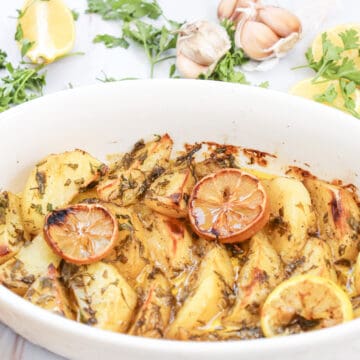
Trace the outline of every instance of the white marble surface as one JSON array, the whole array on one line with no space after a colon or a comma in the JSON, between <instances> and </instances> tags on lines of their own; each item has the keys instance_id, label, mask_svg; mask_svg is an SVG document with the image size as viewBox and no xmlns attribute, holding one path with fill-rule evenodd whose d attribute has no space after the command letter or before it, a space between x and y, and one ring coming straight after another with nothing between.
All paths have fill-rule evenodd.
<instances>
[{"instance_id":1,"label":"white marble surface","mask_svg":"<svg viewBox=\"0 0 360 360\"><path fill-rule=\"evenodd\" d=\"M77 30L77 37L74 51L83 51L86 55L70 57L49 66L47 70L47 84L45 93L50 93L61 90L66 89L70 83L74 86L81 86L96 83L96 77L102 77L102 70L109 76L117 78L132 77L144 78L148 77L149 69L145 56L139 48L133 45L127 50L119 48L113 49L106 49L102 44L92 44L92 38L99 33L109 33L115 35L119 34L120 30L119 24L115 22L105 22L95 15L84 14L86 7L86 0L65 0L71 9L75 9L80 13L80 17L76 24ZM253 83L257 84L266 80L270 82L270 88L286 92L295 82L313 74L310 70L291 71L292 67L304 64L304 53L314 37L319 31L340 23L359 22L360 0L269 0L270 3L283 5L291 9L301 17L304 25L304 35L302 40L295 49L273 69L265 73L251 73L247 76ZM0 360L57 360L61 358L23 340L4 325L0 323ZM216 20L216 12L217 0L159 0L167 17L180 21L206 18L210 20ZM18 48L14 41L16 8L21 8L23 0L0 0L0 48L4 50L9 54L10 60L16 62L20 60ZM156 68L155 77L167 77L169 65L165 63Z\"/></svg>"}]
</instances>

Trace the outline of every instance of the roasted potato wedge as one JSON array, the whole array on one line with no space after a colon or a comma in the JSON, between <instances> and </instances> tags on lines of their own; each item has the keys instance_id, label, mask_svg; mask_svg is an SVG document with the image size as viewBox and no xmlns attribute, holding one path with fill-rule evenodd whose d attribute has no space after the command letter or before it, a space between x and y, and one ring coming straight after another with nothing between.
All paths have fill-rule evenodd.
<instances>
[{"instance_id":1,"label":"roasted potato wedge","mask_svg":"<svg viewBox=\"0 0 360 360\"><path fill-rule=\"evenodd\" d=\"M110 169L109 173L99 184L97 188L99 198L105 201L110 201L119 205L124 206L134 204L140 196L144 195L147 188L157 177L163 173L168 166L170 156L172 150L173 142L169 135L157 136L155 140L145 143L142 140L136 143L132 151L124 155L121 160L116 162Z\"/></svg>"},{"instance_id":2,"label":"roasted potato wedge","mask_svg":"<svg viewBox=\"0 0 360 360\"><path fill-rule=\"evenodd\" d=\"M354 267L353 280L353 284L356 295L360 295L360 253L357 258L357 260Z\"/></svg>"},{"instance_id":3,"label":"roasted potato wedge","mask_svg":"<svg viewBox=\"0 0 360 360\"><path fill-rule=\"evenodd\" d=\"M155 269L147 275L145 282L142 284L140 293L141 305L136 315L132 325L129 331L129 334L155 338L162 338L165 330L169 322L171 314L174 308L174 298L171 292L171 287L169 282L164 275Z\"/></svg>"},{"instance_id":4,"label":"roasted potato wedge","mask_svg":"<svg viewBox=\"0 0 360 360\"><path fill-rule=\"evenodd\" d=\"M137 215L134 219L133 223L136 230L136 235L142 243L144 243L149 252L150 259L166 274L171 277L174 271L179 272L194 262L192 251L193 247L193 240L185 224L177 219L167 217L143 207L135 207Z\"/></svg>"},{"instance_id":5,"label":"roasted potato wedge","mask_svg":"<svg viewBox=\"0 0 360 360\"><path fill-rule=\"evenodd\" d=\"M300 180L283 177L278 177L274 179L264 182L270 203L270 221L266 228L266 232L272 245L279 254L282 260L286 263L292 262L300 257L308 237L308 233L314 232L316 218L312 208L310 195Z\"/></svg>"},{"instance_id":6,"label":"roasted potato wedge","mask_svg":"<svg viewBox=\"0 0 360 360\"><path fill-rule=\"evenodd\" d=\"M282 263L279 256L269 241L267 237L263 232L258 232L251 240L246 262L241 269L237 280L236 281L238 292L236 296L236 302L228 315L223 319L224 326L251 327L255 327L259 326L260 316L260 309L267 296L284 278L284 272Z\"/></svg>"},{"instance_id":7,"label":"roasted potato wedge","mask_svg":"<svg viewBox=\"0 0 360 360\"><path fill-rule=\"evenodd\" d=\"M294 276L296 275L307 274L328 278L336 283L337 281L337 277L334 265L333 266L332 255L331 250L329 246L324 240L317 238L312 237L308 239L306 244L303 250L303 255L297 260L292 264L289 265L289 275Z\"/></svg>"},{"instance_id":8,"label":"roasted potato wedge","mask_svg":"<svg viewBox=\"0 0 360 360\"><path fill-rule=\"evenodd\" d=\"M234 280L234 274L230 259L224 247L216 246L206 255L202 262L198 273L198 277L194 289L176 315L174 320L170 325L166 333L167 338L181 339L185 340L196 334L206 333L206 328L209 323L214 317L219 316L228 308Z\"/></svg>"},{"instance_id":9,"label":"roasted potato wedge","mask_svg":"<svg viewBox=\"0 0 360 360\"><path fill-rule=\"evenodd\" d=\"M0 266L0 282L7 287L18 294L23 296L29 288L35 281L38 278L45 273L50 265L52 265L56 268L60 264L61 258L54 254L44 239L41 233L30 242L24 245L15 256Z\"/></svg>"},{"instance_id":10,"label":"roasted potato wedge","mask_svg":"<svg viewBox=\"0 0 360 360\"><path fill-rule=\"evenodd\" d=\"M89 265L80 266L68 282L78 306L79 315L80 321L98 328L114 331L124 332L128 329L137 301L136 293L132 289L114 266L100 262Z\"/></svg>"},{"instance_id":11,"label":"roasted potato wedge","mask_svg":"<svg viewBox=\"0 0 360 360\"><path fill-rule=\"evenodd\" d=\"M73 309L70 303L69 296L64 286L61 282L57 271L53 264L50 264L46 273L39 277L30 287L25 294L24 298L32 303L41 307L51 312L74 320L75 318Z\"/></svg>"},{"instance_id":12,"label":"roasted potato wedge","mask_svg":"<svg viewBox=\"0 0 360 360\"><path fill-rule=\"evenodd\" d=\"M83 189L97 181L105 168L102 163L83 150L75 150L49 156L37 164L30 174L24 189L22 203L22 212L25 229L32 234L37 234L41 231L44 224L44 218L47 213L52 210L66 205Z\"/></svg>"},{"instance_id":13,"label":"roasted potato wedge","mask_svg":"<svg viewBox=\"0 0 360 360\"><path fill-rule=\"evenodd\" d=\"M9 192L2 192L0 195L0 264L2 264L15 255L21 248L25 241L29 241L30 238L24 229L21 214L21 199L16 195Z\"/></svg>"},{"instance_id":14,"label":"roasted potato wedge","mask_svg":"<svg viewBox=\"0 0 360 360\"><path fill-rule=\"evenodd\" d=\"M145 197L145 204L150 208L166 216L177 218L183 218L187 216L187 202L190 196L192 188L195 184L195 178L192 170L187 166L181 165L183 166L176 166L168 170L154 181L150 186Z\"/></svg>"},{"instance_id":15,"label":"roasted potato wedge","mask_svg":"<svg viewBox=\"0 0 360 360\"><path fill-rule=\"evenodd\" d=\"M129 207L122 207L109 203L102 204L115 216L119 224L119 238L111 253L102 261L114 265L130 285L134 287L137 282L137 278L143 270L147 264L151 263L148 249L144 239L146 239L145 230L142 225L134 227L134 219L136 215L133 208Z\"/></svg>"},{"instance_id":16,"label":"roasted potato wedge","mask_svg":"<svg viewBox=\"0 0 360 360\"><path fill-rule=\"evenodd\" d=\"M360 221L360 210L352 194L346 189L315 179L308 178L304 180L304 184L310 193L317 216L320 234L329 244L332 250L333 257L335 262L342 260L346 260L351 262L355 261L358 253Z\"/></svg>"}]
</instances>

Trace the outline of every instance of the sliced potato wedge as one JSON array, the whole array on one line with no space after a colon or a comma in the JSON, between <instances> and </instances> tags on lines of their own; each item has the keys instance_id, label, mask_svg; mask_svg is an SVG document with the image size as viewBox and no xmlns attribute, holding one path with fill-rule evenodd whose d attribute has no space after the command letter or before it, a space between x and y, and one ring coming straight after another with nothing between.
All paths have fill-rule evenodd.
<instances>
[{"instance_id":1,"label":"sliced potato wedge","mask_svg":"<svg viewBox=\"0 0 360 360\"><path fill-rule=\"evenodd\" d=\"M54 254L44 239L42 234L38 234L29 244L23 246L15 256L0 266L0 282L13 291L22 296L37 279L47 271L48 267L52 264L55 268L59 265L61 258Z\"/></svg>"},{"instance_id":2,"label":"sliced potato wedge","mask_svg":"<svg viewBox=\"0 0 360 360\"><path fill-rule=\"evenodd\" d=\"M70 319L75 319L74 312L69 299L69 295L61 282L57 271L53 264L50 264L46 273L39 277L30 287L25 294L24 298L34 304L54 313Z\"/></svg>"},{"instance_id":3,"label":"sliced potato wedge","mask_svg":"<svg viewBox=\"0 0 360 360\"><path fill-rule=\"evenodd\" d=\"M353 284L356 295L360 295L360 254L359 252L356 263L354 267L353 282Z\"/></svg>"},{"instance_id":4,"label":"sliced potato wedge","mask_svg":"<svg viewBox=\"0 0 360 360\"><path fill-rule=\"evenodd\" d=\"M2 264L18 253L24 242L30 240L30 238L24 228L21 216L21 199L16 195L9 192L2 192L0 195L0 264Z\"/></svg>"},{"instance_id":5,"label":"sliced potato wedge","mask_svg":"<svg viewBox=\"0 0 360 360\"><path fill-rule=\"evenodd\" d=\"M174 320L169 327L166 336L173 339L188 339L195 334L207 333L206 325L214 319L214 317L222 315L229 305L229 298L232 294L232 287L234 280L234 274L230 259L225 249L217 245L206 255L201 264L194 289L176 315Z\"/></svg>"},{"instance_id":6,"label":"sliced potato wedge","mask_svg":"<svg viewBox=\"0 0 360 360\"><path fill-rule=\"evenodd\" d=\"M131 152L126 154L112 166L107 176L100 183L97 188L99 198L105 201L110 201L119 205L124 206L134 204L138 198L144 195L147 188L157 177L163 173L168 166L169 159L172 151L173 142L169 135L157 136L155 140L145 143L142 141L137 142Z\"/></svg>"},{"instance_id":7,"label":"sliced potato wedge","mask_svg":"<svg viewBox=\"0 0 360 360\"><path fill-rule=\"evenodd\" d=\"M98 180L101 173L105 168L101 162L82 150L75 150L49 156L36 165L30 174L24 189L22 203L22 211L25 229L32 234L37 234L41 231L44 224L44 218L47 213L52 210L67 205L80 191Z\"/></svg>"},{"instance_id":8,"label":"sliced potato wedge","mask_svg":"<svg viewBox=\"0 0 360 360\"><path fill-rule=\"evenodd\" d=\"M338 186L332 185L320 180L308 178L304 180L304 184L310 193L317 216L321 236L328 242L331 247L334 261L346 260L351 262L355 261L358 253L360 221L360 210L352 194L347 190Z\"/></svg>"},{"instance_id":9,"label":"sliced potato wedge","mask_svg":"<svg viewBox=\"0 0 360 360\"><path fill-rule=\"evenodd\" d=\"M166 274L171 277L174 271L179 272L194 262L192 253L193 245L193 241L191 236L184 223L177 219L164 216L143 207L135 207L137 215L134 219L133 223L136 230L136 235L141 242L145 244L149 252L149 256L153 263L157 266Z\"/></svg>"},{"instance_id":10,"label":"sliced potato wedge","mask_svg":"<svg viewBox=\"0 0 360 360\"><path fill-rule=\"evenodd\" d=\"M266 228L266 232L272 244L284 262L289 263L301 257L302 251L308 238L308 233L315 231L315 215L312 209L311 199L308 192L301 181L295 179L283 177L279 177L272 180L263 182L265 183L270 203L270 221Z\"/></svg>"},{"instance_id":11,"label":"sliced potato wedge","mask_svg":"<svg viewBox=\"0 0 360 360\"><path fill-rule=\"evenodd\" d=\"M166 216L178 218L183 218L187 216L187 205L192 189L195 184L195 179L192 170L187 166L178 166L169 169L151 184L145 196L145 204L150 208Z\"/></svg>"},{"instance_id":12,"label":"sliced potato wedge","mask_svg":"<svg viewBox=\"0 0 360 360\"><path fill-rule=\"evenodd\" d=\"M171 292L171 287L169 282L166 277L155 269L147 275L145 282L141 287L141 305L136 315L132 325L129 331L129 334L155 338L162 338L171 316L175 302Z\"/></svg>"},{"instance_id":13,"label":"sliced potato wedge","mask_svg":"<svg viewBox=\"0 0 360 360\"><path fill-rule=\"evenodd\" d=\"M241 269L238 278L236 282L238 290L235 303L229 314L224 318L223 323L227 326L240 326L255 327L260 325L260 313L261 307L267 296L284 278L283 266L280 257L270 243L264 232L258 232L251 240L246 262Z\"/></svg>"},{"instance_id":14,"label":"sliced potato wedge","mask_svg":"<svg viewBox=\"0 0 360 360\"><path fill-rule=\"evenodd\" d=\"M306 244L304 248L302 257L295 261L292 265L294 269L291 273L292 276L298 275L307 274L318 276L330 279L336 283L337 281L337 276L335 268L333 264L331 250L328 244L324 240L317 238L312 237L308 239Z\"/></svg>"},{"instance_id":15,"label":"sliced potato wedge","mask_svg":"<svg viewBox=\"0 0 360 360\"><path fill-rule=\"evenodd\" d=\"M98 328L114 331L124 332L128 329L137 301L137 297L134 291L120 274L114 266L101 262L79 267L68 283L73 293L77 303L79 311L80 321Z\"/></svg>"},{"instance_id":16,"label":"sliced potato wedge","mask_svg":"<svg viewBox=\"0 0 360 360\"><path fill-rule=\"evenodd\" d=\"M134 226L136 214L132 207L122 207L109 203L102 203L114 215L118 222L119 226L119 238L111 253L102 261L114 265L120 273L133 288L137 282L137 278L143 270L147 264L151 263L150 257L147 245L145 241L146 237L145 230L142 225Z\"/></svg>"}]
</instances>

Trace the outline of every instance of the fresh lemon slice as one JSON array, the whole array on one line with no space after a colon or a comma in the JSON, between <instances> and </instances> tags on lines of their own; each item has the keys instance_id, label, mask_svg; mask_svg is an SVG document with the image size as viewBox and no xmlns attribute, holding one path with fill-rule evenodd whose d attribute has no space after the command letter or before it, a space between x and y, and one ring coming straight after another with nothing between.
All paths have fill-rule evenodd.
<instances>
[{"instance_id":1,"label":"fresh lemon slice","mask_svg":"<svg viewBox=\"0 0 360 360\"><path fill-rule=\"evenodd\" d=\"M22 10L22 16L20 16L19 21L23 34L23 38L34 43L25 55L34 63L51 63L56 59L70 52L73 47L75 38L75 29L74 20L71 12L66 6L62 0L26 0Z\"/></svg>"},{"instance_id":2,"label":"fresh lemon slice","mask_svg":"<svg viewBox=\"0 0 360 360\"><path fill-rule=\"evenodd\" d=\"M353 29L357 31L359 38L360 36L360 24L345 24L343 25L339 25L326 31L328 39L335 45L341 47L344 45L339 34L351 29ZM313 56L315 61L319 61L323 55L322 42L322 33L320 33L313 42L312 46L312 50ZM360 59L359 54L357 48L352 50L348 50L343 53L343 57L347 57L350 59L354 60L356 68L360 70Z\"/></svg>"},{"instance_id":3,"label":"fresh lemon slice","mask_svg":"<svg viewBox=\"0 0 360 360\"><path fill-rule=\"evenodd\" d=\"M353 312L352 305L348 296L341 288L332 281L328 279L311 275L300 275L289 279L276 287L266 300L263 306L261 314L261 325L264 336L269 337L291 334L333 326L353 319Z\"/></svg>"},{"instance_id":4,"label":"fresh lemon slice","mask_svg":"<svg viewBox=\"0 0 360 360\"><path fill-rule=\"evenodd\" d=\"M315 100L316 96L320 96L332 85L337 94L336 98L334 99L332 103L324 102L324 104L340 109L344 111L348 111L347 110L344 105L344 100L341 94L341 91L338 80L331 80L327 81L326 79L322 78L317 79L315 83L312 82L313 78L309 78L299 82L292 87L290 91L291 94L303 97L308 99ZM357 88L351 96L355 103L355 111L360 112L360 92Z\"/></svg>"}]
</instances>

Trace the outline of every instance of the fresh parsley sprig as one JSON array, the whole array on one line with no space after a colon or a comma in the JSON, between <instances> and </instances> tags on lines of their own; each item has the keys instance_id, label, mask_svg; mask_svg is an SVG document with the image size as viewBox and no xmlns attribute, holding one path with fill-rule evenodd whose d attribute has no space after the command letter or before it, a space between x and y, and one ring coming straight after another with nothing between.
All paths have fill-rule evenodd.
<instances>
[{"instance_id":1,"label":"fresh parsley sprig","mask_svg":"<svg viewBox=\"0 0 360 360\"><path fill-rule=\"evenodd\" d=\"M139 19L144 17L148 17L152 19L158 19L162 14L162 10L156 0L152 1L146 0L88 0L88 6L87 13L95 13L101 15L104 20L116 20L131 21L135 19Z\"/></svg>"},{"instance_id":2,"label":"fresh parsley sprig","mask_svg":"<svg viewBox=\"0 0 360 360\"><path fill-rule=\"evenodd\" d=\"M42 90L46 83L45 77L45 73L40 74L39 71L43 68L40 66L33 68L23 67L19 66L15 68L10 62L6 62L5 67L7 74L0 79L0 112L6 110L15 105L17 105L42 95ZM1 49L0 53L4 53Z\"/></svg>"}]
</instances>

